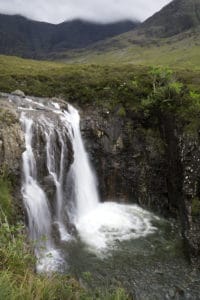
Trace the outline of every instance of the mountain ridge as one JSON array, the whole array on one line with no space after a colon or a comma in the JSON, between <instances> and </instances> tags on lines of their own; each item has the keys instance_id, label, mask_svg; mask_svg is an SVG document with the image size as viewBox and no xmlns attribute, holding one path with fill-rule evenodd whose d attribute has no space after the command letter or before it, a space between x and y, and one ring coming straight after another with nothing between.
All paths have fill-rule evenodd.
<instances>
[{"instance_id":1,"label":"mountain ridge","mask_svg":"<svg viewBox=\"0 0 200 300\"><path fill-rule=\"evenodd\" d=\"M200 0L174 0L164 7L159 11L142 23L139 29L142 32L150 36L165 37L173 36L174 35L190 29L193 27L196 27L200 25Z\"/></svg>"},{"instance_id":2,"label":"mountain ridge","mask_svg":"<svg viewBox=\"0 0 200 300\"><path fill-rule=\"evenodd\" d=\"M101 24L77 19L69 22L65 22L58 24L52 24L30 20L25 17L18 15L12 15L14 16L0 14L0 53L2 54L17 55L29 58L42 58L52 52L59 52L63 50L84 48L91 44L109 37L111 37L133 29L137 26L137 22L126 21L107 24Z\"/></svg>"}]
</instances>

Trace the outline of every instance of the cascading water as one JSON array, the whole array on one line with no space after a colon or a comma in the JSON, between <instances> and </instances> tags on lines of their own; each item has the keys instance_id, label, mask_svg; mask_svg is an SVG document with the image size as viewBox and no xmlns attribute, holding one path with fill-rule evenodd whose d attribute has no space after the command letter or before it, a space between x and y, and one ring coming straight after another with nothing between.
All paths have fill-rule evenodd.
<instances>
[{"instance_id":1,"label":"cascading water","mask_svg":"<svg viewBox=\"0 0 200 300\"><path fill-rule=\"evenodd\" d=\"M37 178L37 174L36 161L34 156L32 144L33 132L33 120L27 117L22 112L21 118L21 122L23 126L25 134L25 143L26 149L23 155L23 169L24 179L22 187L22 193L24 201L28 216L28 222L30 234L31 239L36 242L35 249L36 255L38 259L37 267L38 271L51 271L56 270L58 265L62 262L59 253L54 248L51 236L51 228L52 220L47 197L45 193L38 183Z\"/></svg>"},{"instance_id":2,"label":"cascading water","mask_svg":"<svg viewBox=\"0 0 200 300\"><path fill-rule=\"evenodd\" d=\"M70 174L69 174L73 181L74 189L73 193L74 193L75 208L74 217L76 218L75 222L85 215L89 212L95 209L99 202L99 198L98 196L96 179L91 169L87 155L83 143L80 130L80 117L78 111L70 105L68 105L68 113L66 110L62 119L65 124L70 123L71 125L71 137L74 154L74 161L71 167Z\"/></svg>"},{"instance_id":3,"label":"cascading water","mask_svg":"<svg viewBox=\"0 0 200 300\"><path fill-rule=\"evenodd\" d=\"M25 134L25 143L26 149L23 155L23 162L24 184L23 182L22 192L26 209L27 209L30 235L33 240L38 240L43 236L47 237L46 247L49 247L50 240L51 226L51 217L46 196L44 192L39 185L37 181L37 176L36 163L33 152L32 146L32 142L33 130L32 132L33 125L33 121L22 114L21 119L24 128Z\"/></svg>"},{"instance_id":4,"label":"cascading water","mask_svg":"<svg viewBox=\"0 0 200 300\"><path fill-rule=\"evenodd\" d=\"M23 169L24 179L22 189L24 201L28 216L28 222L31 239L38 241L38 246L36 243L36 254L38 258L38 271L47 271L56 270L59 265L63 263L62 256L59 250L59 243L68 242L75 237L70 228L74 228L83 242L88 246L89 250L94 252L98 255L106 254L120 241L141 237L154 232L155 228L151 225L152 215L135 205L123 205L112 202L100 203L98 195L96 179L91 168L83 143L80 130L80 117L78 111L69 104L67 110L62 111L57 103L49 103L45 105L34 101L30 99L25 99L22 106L18 109L22 110L21 117L21 122L24 130L26 151L23 154ZM48 190L50 186L54 188L54 193L49 193ZM45 175L41 176L42 171L39 169L43 167ZM43 176L48 182L46 189ZM56 229L59 234L59 238L55 231ZM41 244L45 249L41 250ZM72 157L69 160L70 152ZM69 165L65 161L70 161Z\"/></svg>"}]
</instances>

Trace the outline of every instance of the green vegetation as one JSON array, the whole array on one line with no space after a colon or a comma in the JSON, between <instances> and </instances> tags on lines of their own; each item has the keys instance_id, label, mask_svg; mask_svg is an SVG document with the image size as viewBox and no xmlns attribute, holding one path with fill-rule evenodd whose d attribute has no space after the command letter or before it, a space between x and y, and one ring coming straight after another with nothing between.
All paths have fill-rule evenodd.
<instances>
[{"instance_id":1,"label":"green vegetation","mask_svg":"<svg viewBox=\"0 0 200 300\"><path fill-rule=\"evenodd\" d=\"M4 216L4 213L9 221L10 220L11 220L13 216L13 208L12 199L10 191L10 185L9 181L2 177L0 177L0 218L1 220Z\"/></svg>"},{"instance_id":2,"label":"green vegetation","mask_svg":"<svg viewBox=\"0 0 200 300\"><path fill-rule=\"evenodd\" d=\"M29 95L53 97L55 96L63 98L71 103L90 104L90 103L112 107L119 103L123 103L137 106L141 99L145 98L151 91L151 78L149 73L150 67L138 67L130 64L117 66L111 65L106 66L102 65L69 65L58 63L27 60L14 57L0 56L0 91L5 92L10 92L16 89L20 89ZM188 70L174 70L177 79L184 84L188 85L193 93L198 93L200 90L200 72Z\"/></svg>"},{"instance_id":3,"label":"green vegetation","mask_svg":"<svg viewBox=\"0 0 200 300\"><path fill-rule=\"evenodd\" d=\"M176 123L178 127L185 130L192 127L193 129L193 135L200 126L199 116L200 114L200 92L190 92L187 86L178 81L177 80L172 71L168 68L163 68L155 67L150 70L150 74L152 82L152 92L142 102L142 108L144 111L145 115L151 118L152 123L156 121L156 125L159 125L167 115Z\"/></svg>"},{"instance_id":4,"label":"green vegetation","mask_svg":"<svg viewBox=\"0 0 200 300\"><path fill-rule=\"evenodd\" d=\"M16 116L7 110L3 108L0 108L0 122L9 126L10 125L11 125L17 122L17 120Z\"/></svg>"},{"instance_id":5,"label":"green vegetation","mask_svg":"<svg viewBox=\"0 0 200 300\"><path fill-rule=\"evenodd\" d=\"M10 226L7 220L6 216L1 217L0 226L0 299L5 300L57 300L76 299L91 300L95 299L122 300L128 299L128 297L123 289L120 288L113 292L105 291L107 292L100 291L95 293L96 296L80 287L77 281L66 275L56 274L52 274L48 276L44 275L38 275L34 273L34 268L35 260L31 248L27 244L25 236L25 230L22 224L19 224Z\"/></svg>"},{"instance_id":6,"label":"green vegetation","mask_svg":"<svg viewBox=\"0 0 200 300\"><path fill-rule=\"evenodd\" d=\"M69 63L81 63L110 64L129 64L146 66L150 65L161 66L169 66L172 68L189 68L195 70L200 70L200 27L186 31L171 37L162 38L151 36L147 36L142 31L136 32L132 31L118 36L82 50L67 51L67 52L60 55L60 60Z\"/></svg>"},{"instance_id":7,"label":"green vegetation","mask_svg":"<svg viewBox=\"0 0 200 300\"><path fill-rule=\"evenodd\" d=\"M138 112L148 118L148 113L151 104L152 110L156 115L155 103L163 106L163 109L173 107L177 115L182 118L188 128L188 132L195 132L199 125L198 113L200 108L200 71L182 70L175 70L164 67L137 67L133 65L121 65L117 66L111 65L106 66L102 65L68 65L59 63L27 60L14 57L0 56L0 91L6 92L10 92L16 89L21 89L28 95L32 95L44 97L59 97L70 103L78 104L81 106L94 105L115 113L122 117L126 116L128 112ZM157 89L155 94L155 87L158 83ZM4 115L1 112L0 117Z\"/></svg>"},{"instance_id":8,"label":"green vegetation","mask_svg":"<svg viewBox=\"0 0 200 300\"><path fill-rule=\"evenodd\" d=\"M195 217L199 217L200 215L200 199L196 197L192 200L192 215Z\"/></svg>"}]
</instances>

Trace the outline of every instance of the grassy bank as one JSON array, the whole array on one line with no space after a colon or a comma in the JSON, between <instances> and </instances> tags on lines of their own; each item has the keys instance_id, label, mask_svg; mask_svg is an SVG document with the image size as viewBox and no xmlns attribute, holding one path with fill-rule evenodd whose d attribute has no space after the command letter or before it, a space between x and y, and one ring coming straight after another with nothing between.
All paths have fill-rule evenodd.
<instances>
[{"instance_id":1,"label":"grassy bank","mask_svg":"<svg viewBox=\"0 0 200 300\"><path fill-rule=\"evenodd\" d=\"M5 300L56 300L85 299L90 300L95 299L122 300L129 299L124 290L120 288L113 291L97 291L93 293L82 288L77 281L69 276L57 274L45 275L37 275L34 271L35 260L31 248L27 244L24 227L20 224L13 226L9 225L6 218L1 218L0 225L0 299Z\"/></svg>"},{"instance_id":2,"label":"grassy bank","mask_svg":"<svg viewBox=\"0 0 200 300\"><path fill-rule=\"evenodd\" d=\"M144 98L151 90L151 79L148 73L150 67L134 66L132 64L114 65L71 65L49 62L27 60L15 57L4 56L0 56L0 91L5 92L10 92L16 89L20 89L29 95L53 97L59 96L72 103L76 102L83 103L91 103L100 104L116 102L134 102L136 98ZM192 71L189 69L178 69L174 71L177 78L182 82L186 84L193 90L200 90L200 71Z\"/></svg>"}]
</instances>

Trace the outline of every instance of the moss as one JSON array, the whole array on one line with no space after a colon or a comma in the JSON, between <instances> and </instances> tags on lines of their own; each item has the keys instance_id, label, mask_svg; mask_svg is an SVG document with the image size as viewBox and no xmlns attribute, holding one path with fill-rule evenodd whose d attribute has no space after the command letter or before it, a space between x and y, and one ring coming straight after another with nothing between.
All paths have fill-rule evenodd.
<instances>
[{"instance_id":1,"label":"moss","mask_svg":"<svg viewBox=\"0 0 200 300\"><path fill-rule=\"evenodd\" d=\"M117 112L117 115L120 117L125 117L126 115L126 111L124 107L122 105Z\"/></svg>"},{"instance_id":2,"label":"moss","mask_svg":"<svg viewBox=\"0 0 200 300\"><path fill-rule=\"evenodd\" d=\"M199 216L200 216L200 199L198 198L193 198L192 203L192 215L196 217Z\"/></svg>"},{"instance_id":3,"label":"moss","mask_svg":"<svg viewBox=\"0 0 200 300\"><path fill-rule=\"evenodd\" d=\"M9 126L18 122L18 121L15 115L9 111L3 108L0 108L0 127L2 122L3 126L7 125L8 126Z\"/></svg>"}]
</instances>

